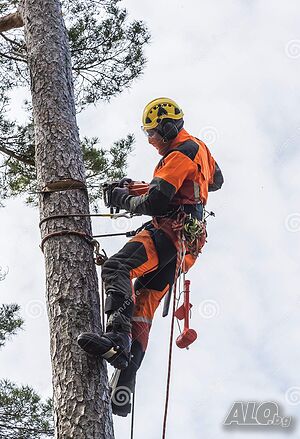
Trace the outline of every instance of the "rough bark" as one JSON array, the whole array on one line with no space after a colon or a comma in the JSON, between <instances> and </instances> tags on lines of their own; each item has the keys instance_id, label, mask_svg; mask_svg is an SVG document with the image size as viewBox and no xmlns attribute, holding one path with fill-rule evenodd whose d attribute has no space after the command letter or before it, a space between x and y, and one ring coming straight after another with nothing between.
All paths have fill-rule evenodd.
<instances>
[{"instance_id":1,"label":"rough bark","mask_svg":"<svg viewBox=\"0 0 300 439\"><path fill-rule=\"evenodd\" d=\"M46 289L50 331L51 355L53 374L53 383L56 439L91 439L114 438L110 408L106 368L102 361L89 358L78 346L76 340L79 333L92 330L97 332L101 330L97 278L92 252L91 244L79 236L55 236L46 241L44 247L46 274ZM30 73L35 135L37 176L39 188L44 188L49 183L67 179L85 182L83 161L75 115L71 63L66 31L62 17L59 0L25 0L22 10ZM53 214L76 213L88 213L89 209L86 191L76 189L40 195L40 211L41 219ZM91 227L89 219L73 219L51 220L42 225L42 237L51 232L68 229L83 232L91 236Z\"/></svg>"},{"instance_id":2,"label":"rough bark","mask_svg":"<svg viewBox=\"0 0 300 439\"><path fill-rule=\"evenodd\" d=\"M19 11L15 11L17 12L12 13L0 18L0 32L4 32L14 28L19 28L23 26L24 25L22 17Z\"/></svg>"}]
</instances>

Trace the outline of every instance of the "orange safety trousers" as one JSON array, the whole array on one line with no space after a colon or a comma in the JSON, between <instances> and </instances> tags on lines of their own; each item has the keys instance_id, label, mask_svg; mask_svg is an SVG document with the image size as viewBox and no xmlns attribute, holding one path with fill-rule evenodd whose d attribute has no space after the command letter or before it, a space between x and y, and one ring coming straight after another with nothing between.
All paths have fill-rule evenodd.
<instances>
[{"instance_id":1,"label":"orange safety trousers","mask_svg":"<svg viewBox=\"0 0 300 439\"><path fill-rule=\"evenodd\" d=\"M144 353L148 343L150 330L155 312L162 299L173 284L176 272L178 247L165 232L150 225L147 229L140 232L126 244L121 250L106 261L103 267L102 276L105 284L107 297L105 309L107 313L118 311L131 319L133 343L137 341ZM196 257L187 253L185 257L185 272L194 264ZM133 287L132 279L136 279Z\"/></svg>"}]
</instances>

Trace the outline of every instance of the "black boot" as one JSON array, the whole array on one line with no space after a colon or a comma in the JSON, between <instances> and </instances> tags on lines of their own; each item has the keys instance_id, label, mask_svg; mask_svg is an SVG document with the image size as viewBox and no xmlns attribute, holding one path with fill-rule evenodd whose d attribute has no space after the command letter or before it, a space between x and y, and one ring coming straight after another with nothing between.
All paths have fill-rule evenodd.
<instances>
[{"instance_id":1,"label":"black boot","mask_svg":"<svg viewBox=\"0 0 300 439\"><path fill-rule=\"evenodd\" d=\"M114 415L125 417L131 413L132 403L132 395L135 389L135 378L131 381L124 380L124 376L122 376L122 373L127 371L130 367L130 362L129 365L126 369L121 370L115 370L115 371L110 381L111 393L111 399L112 411Z\"/></svg>"},{"instance_id":2,"label":"black boot","mask_svg":"<svg viewBox=\"0 0 300 439\"><path fill-rule=\"evenodd\" d=\"M117 369L124 369L128 366L130 358L131 340L132 340L131 333L131 326L129 318L119 313L114 313L110 315L107 323L106 332L101 335L89 332L80 334L77 340L80 347L88 353L96 356L100 356L105 359Z\"/></svg>"},{"instance_id":3,"label":"black boot","mask_svg":"<svg viewBox=\"0 0 300 439\"><path fill-rule=\"evenodd\" d=\"M113 414L120 416L125 417L131 412L132 404L132 395L135 391L136 375L137 371L139 368L143 359L145 353L142 348L141 344L136 340L132 342L131 352L131 356L129 364L127 368L121 371L115 371L114 375L110 381L111 393L111 398L112 410Z\"/></svg>"}]
</instances>

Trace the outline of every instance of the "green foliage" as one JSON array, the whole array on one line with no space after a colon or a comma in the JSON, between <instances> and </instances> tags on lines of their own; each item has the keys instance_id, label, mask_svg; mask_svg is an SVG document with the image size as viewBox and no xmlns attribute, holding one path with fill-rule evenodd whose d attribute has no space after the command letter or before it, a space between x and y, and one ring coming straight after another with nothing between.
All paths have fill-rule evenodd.
<instances>
[{"instance_id":1,"label":"green foliage","mask_svg":"<svg viewBox=\"0 0 300 439\"><path fill-rule=\"evenodd\" d=\"M27 195L26 201L30 204L36 204L38 188L36 182L34 131L33 122L29 122L27 125L21 126L16 123L8 122L4 117L0 115L0 154L2 151L4 158L0 170L0 198L5 199L22 194ZM134 140L134 135L128 135L126 138L116 141L108 148L101 147L99 138L84 138L81 143L83 151L84 160L86 171L86 177L90 200L95 210L96 202L101 196L100 185L104 180L124 177L128 156L131 151Z\"/></svg>"},{"instance_id":2,"label":"green foliage","mask_svg":"<svg viewBox=\"0 0 300 439\"><path fill-rule=\"evenodd\" d=\"M16 304L11 304L9 305L1 305L0 308L0 347L4 346L4 345L8 338L16 333L18 329L20 329L23 324L23 321L18 314L20 307Z\"/></svg>"},{"instance_id":3,"label":"green foliage","mask_svg":"<svg viewBox=\"0 0 300 439\"><path fill-rule=\"evenodd\" d=\"M63 1L63 10L67 11L66 16L73 66L73 74L75 82L75 89L78 106L82 108L89 104L102 99L108 100L119 93L131 84L133 80L141 74L146 61L142 51L144 44L148 42L150 38L149 34L143 22L135 21L127 25L127 9L118 9L116 0L107 2L85 1Z\"/></svg>"},{"instance_id":4,"label":"green foliage","mask_svg":"<svg viewBox=\"0 0 300 439\"><path fill-rule=\"evenodd\" d=\"M95 103L102 99L107 100L121 92L132 84L133 80L141 74L146 64L146 60L143 54L143 47L150 41L150 36L144 22L135 20L128 24L128 15L126 9L117 7L120 0L62 0L63 15L68 31L72 60L77 109L82 109L88 104ZM2 90L8 91L17 86L29 85L29 74L27 66L27 53L22 30L17 29L12 31L0 34L0 81ZM0 7L0 15L13 11L12 3L5 0Z\"/></svg>"},{"instance_id":5,"label":"green foliage","mask_svg":"<svg viewBox=\"0 0 300 439\"><path fill-rule=\"evenodd\" d=\"M4 199L13 196L34 191L36 186L36 174L34 156L35 152L34 143L34 134L33 123L31 122L23 126L19 125L15 122L8 121L2 113L0 116L0 153L4 157L0 167L0 198Z\"/></svg>"},{"instance_id":6,"label":"green foliage","mask_svg":"<svg viewBox=\"0 0 300 439\"><path fill-rule=\"evenodd\" d=\"M37 393L31 388L27 386L18 387L8 380L0 380L0 439L43 439L47 437L53 437L54 431L52 413L52 403L50 399L43 403Z\"/></svg>"},{"instance_id":7,"label":"green foliage","mask_svg":"<svg viewBox=\"0 0 300 439\"><path fill-rule=\"evenodd\" d=\"M53 427L52 402L49 398L44 404L34 390L28 386L23 386L19 387L7 380L1 378L0 383L0 439L44 439L49 437L53 437L54 431ZM2 347L10 336L14 335L23 325L23 321L18 314L20 307L16 304L0 305L0 347ZM0 267L0 280L3 280L6 274Z\"/></svg>"},{"instance_id":8,"label":"green foliage","mask_svg":"<svg viewBox=\"0 0 300 439\"><path fill-rule=\"evenodd\" d=\"M103 100L107 101L132 85L133 81L141 75L146 63L142 48L150 41L150 36L144 23L136 20L129 22L126 9L118 7L120 0L62 0L62 10L68 33L72 60L75 94L77 110L81 111L88 105ZM28 203L35 203L37 190L35 165L34 128L31 114L27 124L21 125L8 119L7 112L9 105L9 92L16 87L28 87L30 82L27 64L27 53L22 29L16 29L5 33L0 33L0 155L0 199L26 194ZM132 134L123 139L118 140L109 147L99 146L99 139L83 139L82 143L87 173L87 183L90 190L90 198L93 203L100 197L99 185L102 179L124 177L128 156L134 141ZM2 0L0 7L0 16L16 10L17 1ZM31 113L30 102L27 107Z\"/></svg>"},{"instance_id":9,"label":"green foliage","mask_svg":"<svg viewBox=\"0 0 300 439\"><path fill-rule=\"evenodd\" d=\"M116 141L108 150L101 147L97 147L100 139L96 138L89 139L84 137L82 144L86 169L87 183L89 190L89 197L95 211L97 211L97 201L101 196L100 183L107 180L121 179L124 176L127 163L127 158L129 153L132 149L132 145L134 141L133 135L128 135L127 138Z\"/></svg>"}]
</instances>

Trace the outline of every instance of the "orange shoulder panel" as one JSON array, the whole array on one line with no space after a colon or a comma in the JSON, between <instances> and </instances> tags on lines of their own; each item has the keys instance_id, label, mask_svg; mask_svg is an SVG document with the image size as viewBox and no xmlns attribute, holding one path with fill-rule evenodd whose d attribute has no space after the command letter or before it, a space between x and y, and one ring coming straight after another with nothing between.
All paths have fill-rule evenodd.
<instances>
[{"instance_id":1,"label":"orange shoulder panel","mask_svg":"<svg viewBox=\"0 0 300 439\"><path fill-rule=\"evenodd\" d=\"M195 163L189 158L185 155L178 151L174 150L164 158L162 159L161 166L157 167L154 173L154 177L157 177L162 179L173 185L176 189L176 193L182 185L184 181L190 174L194 174L197 167Z\"/></svg>"}]
</instances>

